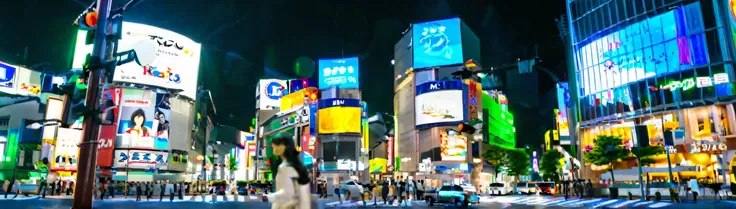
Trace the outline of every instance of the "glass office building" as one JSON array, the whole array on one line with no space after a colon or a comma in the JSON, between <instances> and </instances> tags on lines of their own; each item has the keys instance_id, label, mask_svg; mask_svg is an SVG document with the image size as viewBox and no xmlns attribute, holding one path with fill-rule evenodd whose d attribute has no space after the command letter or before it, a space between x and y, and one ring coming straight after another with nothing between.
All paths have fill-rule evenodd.
<instances>
[{"instance_id":1,"label":"glass office building","mask_svg":"<svg viewBox=\"0 0 736 209\"><path fill-rule=\"evenodd\" d=\"M593 139L599 135L617 135L623 138L627 146L633 146L633 126L644 125L651 145L663 145L666 138L674 137L674 144L666 143L679 155L673 155L673 164L701 166L702 170L717 169L714 162L689 162L693 155L724 153L729 161L733 155L732 147L736 150L736 143L721 152L690 148L695 145L708 144L731 144L731 140L736 141L736 121L733 104L736 100L734 93L734 72L733 68L734 52L734 0L567 0L567 9L576 70L576 77L578 86L580 115L579 145L584 152L593 147ZM695 172L697 178L716 174ZM672 133L684 133L676 136Z\"/></svg>"}]
</instances>

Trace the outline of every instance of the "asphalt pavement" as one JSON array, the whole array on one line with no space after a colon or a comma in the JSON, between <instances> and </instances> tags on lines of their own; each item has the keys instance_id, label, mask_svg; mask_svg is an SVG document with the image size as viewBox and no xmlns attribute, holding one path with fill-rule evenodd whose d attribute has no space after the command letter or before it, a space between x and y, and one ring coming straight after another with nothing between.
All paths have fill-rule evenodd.
<instances>
[{"instance_id":1,"label":"asphalt pavement","mask_svg":"<svg viewBox=\"0 0 736 209\"><path fill-rule=\"evenodd\" d=\"M586 208L607 208L616 209L621 208L646 209L736 209L736 201L719 201L707 200L696 203L673 203L665 201L646 201L621 199L591 198L580 199L545 196L524 196L487 196L481 197L480 203L472 205L468 208L515 209L531 209ZM130 198L126 199L119 198L94 201L94 208L103 209L157 208L185 209L234 208L270 208L270 204L262 202L258 196L240 196L236 199L233 195L229 195L226 202L223 196L219 196L214 202L210 196L203 200L199 197L186 196L183 200L170 201L167 197L162 202L157 198L146 201L137 202ZM31 197L18 196L14 199L3 199L0 195L0 209L67 209L71 207L72 203L71 197L67 196L63 197L58 196L41 199L35 196ZM397 204L387 205L378 200L374 206L372 201L368 201L365 205L369 208L457 208L453 205L440 204L432 207L421 201L411 201L400 206ZM333 198L331 199L321 199L320 203L324 208L363 207L363 201L348 201L340 202Z\"/></svg>"}]
</instances>

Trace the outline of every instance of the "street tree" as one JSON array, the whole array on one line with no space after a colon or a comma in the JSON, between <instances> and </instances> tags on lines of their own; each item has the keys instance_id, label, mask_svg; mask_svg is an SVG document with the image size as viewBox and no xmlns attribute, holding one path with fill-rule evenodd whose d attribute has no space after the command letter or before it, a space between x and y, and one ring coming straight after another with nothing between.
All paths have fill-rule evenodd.
<instances>
[{"instance_id":1,"label":"street tree","mask_svg":"<svg viewBox=\"0 0 736 209\"><path fill-rule=\"evenodd\" d=\"M563 165L560 161L564 158L564 155L556 149L552 149L545 151L540 160L539 167L540 172L542 173L545 180L559 181L560 177L560 173L559 172Z\"/></svg>"},{"instance_id":2,"label":"street tree","mask_svg":"<svg viewBox=\"0 0 736 209\"><path fill-rule=\"evenodd\" d=\"M598 166L609 165L609 169L611 176L611 181L615 183L614 170L614 162L630 157L630 151L623 146L623 141L620 137L616 136L601 135L594 139L594 147L588 152L584 156L585 161Z\"/></svg>"},{"instance_id":3,"label":"street tree","mask_svg":"<svg viewBox=\"0 0 736 209\"><path fill-rule=\"evenodd\" d=\"M507 151L505 162L507 168L508 166L508 174L515 176L518 181L521 175L528 175L530 172L530 156L526 149L512 149Z\"/></svg>"},{"instance_id":4,"label":"street tree","mask_svg":"<svg viewBox=\"0 0 736 209\"><path fill-rule=\"evenodd\" d=\"M496 172L497 173L499 172L501 168L505 163L505 161L508 149L502 148L498 146L490 145L489 149L484 152L483 154L483 158L490 164L494 166L495 166Z\"/></svg>"},{"instance_id":5,"label":"street tree","mask_svg":"<svg viewBox=\"0 0 736 209\"><path fill-rule=\"evenodd\" d=\"M632 154L639 157L640 158L640 162L642 166L649 165L655 163L654 157L658 155L665 154L663 146L649 146L645 147L634 147L632 150Z\"/></svg>"}]
</instances>

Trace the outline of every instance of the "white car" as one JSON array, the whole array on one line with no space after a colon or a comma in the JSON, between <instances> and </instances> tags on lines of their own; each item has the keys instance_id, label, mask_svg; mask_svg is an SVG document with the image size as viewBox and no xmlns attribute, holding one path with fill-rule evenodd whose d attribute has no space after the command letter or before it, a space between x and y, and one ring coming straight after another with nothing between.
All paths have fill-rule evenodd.
<instances>
[{"instance_id":1,"label":"white car","mask_svg":"<svg viewBox=\"0 0 736 209\"><path fill-rule=\"evenodd\" d=\"M364 190L362 186L356 182L352 180L348 180L341 182L341 187L346 190L350 192L350 197L356 197L360 198Z\"/></svg>"},{"instance_id":2,"label":"white car","mask_svg":"<svg viewBox=\"0 0 736 209\"><path fill-rule=\"evenodd\" d=\"M513 188L511 187L509 183L504 182L502 183L494 183L490 184L490 194L493 195L505 195L509 194L513 192Z\"/></svg>"}]
</instances>

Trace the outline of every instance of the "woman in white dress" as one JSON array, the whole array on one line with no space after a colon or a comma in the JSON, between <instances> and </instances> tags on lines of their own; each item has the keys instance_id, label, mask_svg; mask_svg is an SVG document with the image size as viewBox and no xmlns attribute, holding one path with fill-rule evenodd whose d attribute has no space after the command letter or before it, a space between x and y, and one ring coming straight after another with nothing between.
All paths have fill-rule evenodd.
<instances>
[{"instance_id":1,"label":"woman in white dress","mask_svg":"<svg viewBox=\"0 0 736 209\"><path fill-rule=\"evenodd\" d=\"M264 199L272 203L272 209L311 209L311 198L309 182L310 178L307 171L299 157L299 153L296 149L294 140L291 135L283 133L273 139L272 143L273 153L281 158L282 163L279 165L275 180L276 186L275 192L266 195Z\"/></svg>"}]
</instances>

